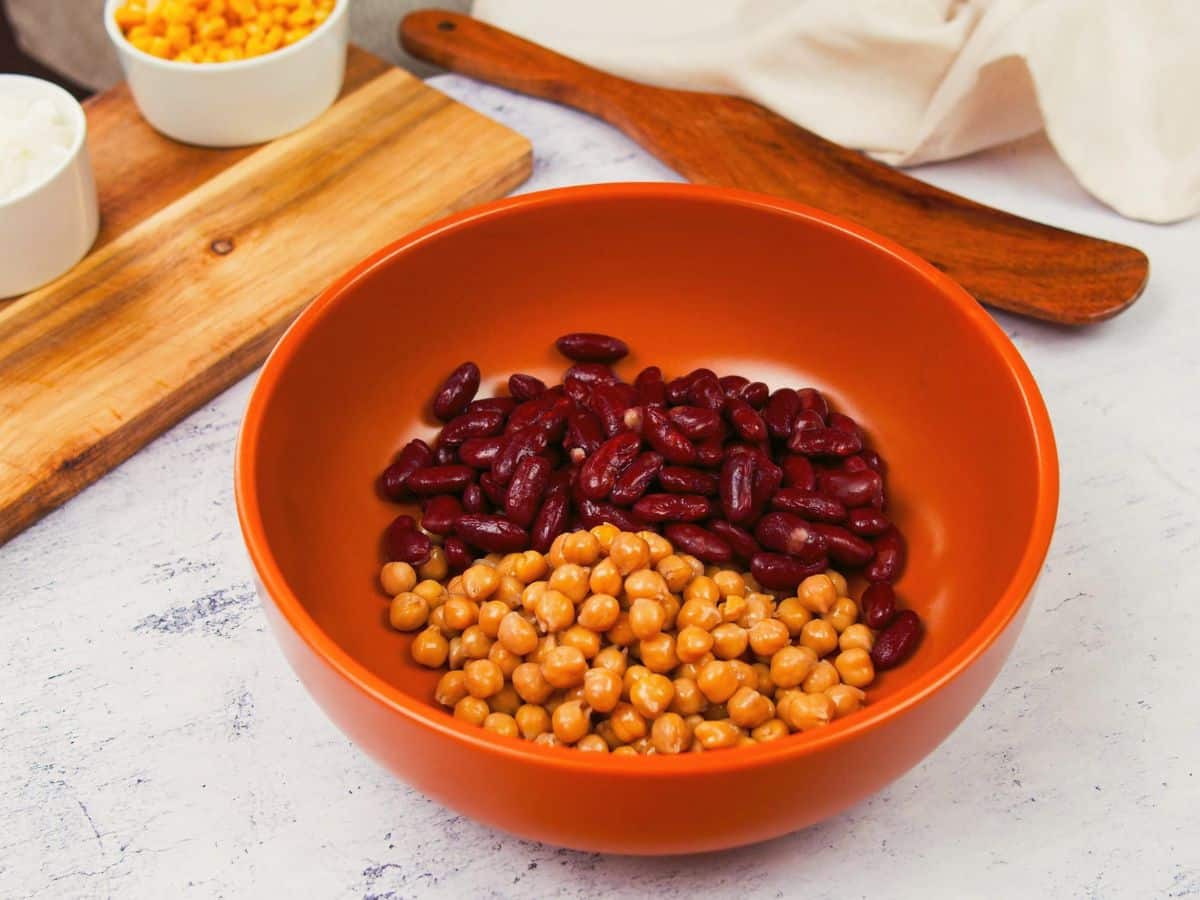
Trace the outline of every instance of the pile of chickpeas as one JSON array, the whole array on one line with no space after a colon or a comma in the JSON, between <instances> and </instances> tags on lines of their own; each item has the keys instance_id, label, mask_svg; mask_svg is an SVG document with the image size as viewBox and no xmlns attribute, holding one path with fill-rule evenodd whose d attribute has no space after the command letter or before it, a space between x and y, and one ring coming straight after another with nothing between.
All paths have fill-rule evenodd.
<instances>
[{"instance_id":1,"label":"pile of chickpeas","mask_svg":"<svg viewBox=\"0 0 1200 900\"><path fill-rule=\"evenodd\" d=\"M652 531L630 532L605 524L559 535L546 555L533 550L484 557L452 579L440 547L417 569L405 562L387 562L381 573L382 586L392 596L389 618L394 629L416 633L411 645L412 658L423 667L445 669L433 696L457 718L502 735L584 751L628 755L713 751L769 741L820 727L861 707L876 673L870 656L876 633L858 621L859 610L842 575L832 570L806 578L791 597L763 592L751 574L703 564Z\"/></svg>"}]
</instances>

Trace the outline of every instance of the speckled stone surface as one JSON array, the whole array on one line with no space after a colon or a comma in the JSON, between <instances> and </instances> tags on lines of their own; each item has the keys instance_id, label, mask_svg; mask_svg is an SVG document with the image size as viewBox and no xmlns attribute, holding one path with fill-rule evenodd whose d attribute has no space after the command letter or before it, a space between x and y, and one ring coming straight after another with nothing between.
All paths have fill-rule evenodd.
<instances>
[{"instance_id":1,"label":"speckled stone surface","mask_svg":"<svg viewBox=\"0 0 1200 900\"><path fill-rule=\"evenodd\" d=\"M885 792L821 826L758 846L695 858L632 859L567 852L494 833L431 802L375 766L326 720L288 668L264 626L240 542L231 490L233 443L254 377L234 387L0 552L0 897L197 897L682 898L705 896L841 898L1020 897L1087 898L1200 897L1200 708L1195 688L1200 642L1200 405L1200 221L1160 228L1121 220L1086 197L1040 139L918 173L940 185L1048 222L1137 244L1152 256L1149 292L1132 311L1108 324L1074 332L998 315L1041 383L1056 426L1064 474L1059 527L1034 608L1013 656L980 707L938 751ZM434 84L531 137L538 159L528 190L593 181L674 179L673 175L605 125L543 103L446 75Z\"/></svg>"}]
</instances>

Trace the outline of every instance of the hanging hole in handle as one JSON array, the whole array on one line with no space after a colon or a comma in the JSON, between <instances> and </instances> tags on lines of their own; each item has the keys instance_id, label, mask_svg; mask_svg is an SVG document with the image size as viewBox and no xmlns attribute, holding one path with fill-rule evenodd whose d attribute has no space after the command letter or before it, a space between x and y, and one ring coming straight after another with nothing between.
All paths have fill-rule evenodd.
<instances>
[{"instance_id":1,"label":"hanging hole in handle","mask_svg":"<svg viewBox=\"0 0 1200 900\"><path fill-rule=\"evenodd\" d=\"M454 22L445 20L438 22L436 28L441 31L452 31L456 30L456 26Z\"/></svg>"}]
</instances>

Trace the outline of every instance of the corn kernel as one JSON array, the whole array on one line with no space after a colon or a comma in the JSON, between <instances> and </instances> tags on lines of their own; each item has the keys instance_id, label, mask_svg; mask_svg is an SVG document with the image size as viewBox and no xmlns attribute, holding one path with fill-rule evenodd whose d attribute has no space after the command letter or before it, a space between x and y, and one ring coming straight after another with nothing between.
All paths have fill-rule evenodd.
<instances>
[{"instance_id":1,"label":"corn kernel","mask_svg":"<svg viewBox=\"0 0 1200 900\"><path fill-rule=\"evenodd\" d=\"M156 37L151 38L148 52L152 55L165 59L170 57L172 50L171 46L165 37Z\"/></svg>"},{"instance_id":2,"label":"corn kernel","mask_svg":"<svg viewBox=\"0 0 1200 900\"><path fill-rule=\"evenodd\" d=\"M166 34L166 39L171 48L177 53L187 49L191 46L192 41L190 28L183 24L173 24L168 26Z\"/></svg>"},{"instance_id":3,"label":"corn kernel","mask_svg":"<svg viewBox=\"0 0 1200 900\"><path fill-rule=\"evenodd\" d=\"M226 46L243 45L247 39L247 35L244 29L240 27L235 27L230 29L225 39Z\"/></svg>"},{"instance_id":4,"label":"corn kernel","mask_svg":"<svg viewBox=\"0 0 1200 900\"><path fill-rule=\"evenodd\" d=\"M212 41L219 40L227 34L228 30L228 26L224 19L218 18L207 18L199 25L198 32L198 37L206 41Z\"/></svg>"},{"instance_id":5,"label":"corn kernel","mask_svg":"<svg viewBox=\"0 0 1200 900\"><path fill-rule=\"evenodd\" d=\"M137 7L129 6L117 8L114 14L114 18L117 24L124 32L128 33L128 30L138 26L142 26L146 21L146 15L145 10Z\"/></svg>"}]
</instances>

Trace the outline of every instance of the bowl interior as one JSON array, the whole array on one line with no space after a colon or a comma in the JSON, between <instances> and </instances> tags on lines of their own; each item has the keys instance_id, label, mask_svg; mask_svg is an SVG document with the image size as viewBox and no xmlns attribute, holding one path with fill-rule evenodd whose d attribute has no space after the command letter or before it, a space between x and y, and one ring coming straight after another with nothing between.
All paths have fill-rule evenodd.
<instances>
[{"instance_id":1,"label":"bowl interior","mask_svg":"<svg viewBox=\"0 0 1200 900\"><path fill-rule=\"evenodd\" d=\"M398 509L375 495L374 480L405 440L434 432L428 406L432 390L463 359L476 360L485 375L480 397L503 392L507 375L518 370L557 380L566 365L551 346L561 333L582 330L610 332L626 339L634 352L617 367L630 380L643 365L659 364L669 378L701 365L783 386L816 385L841 410L859 419L890 466L891 511L909 539L909 564L898 586L903 602L922 613L928 633L913 660L878 679L870 694L874 701L901 690L962 645L1007 589L1033 535L1040 478L1038 437L1026 398L999 331L950 284L848 230L764 199L679 188L611 189L555 193L429 234L414 245L384 256L304 317L267 368L260 426L247 437L257 445L252 470L242 473L261 510L266 545L304 609L342 649L383 681L429 704L435 675L408 661L408 638L387 628L385 598L377 584L382 531Z\"/></svg>"}]
</instances>

